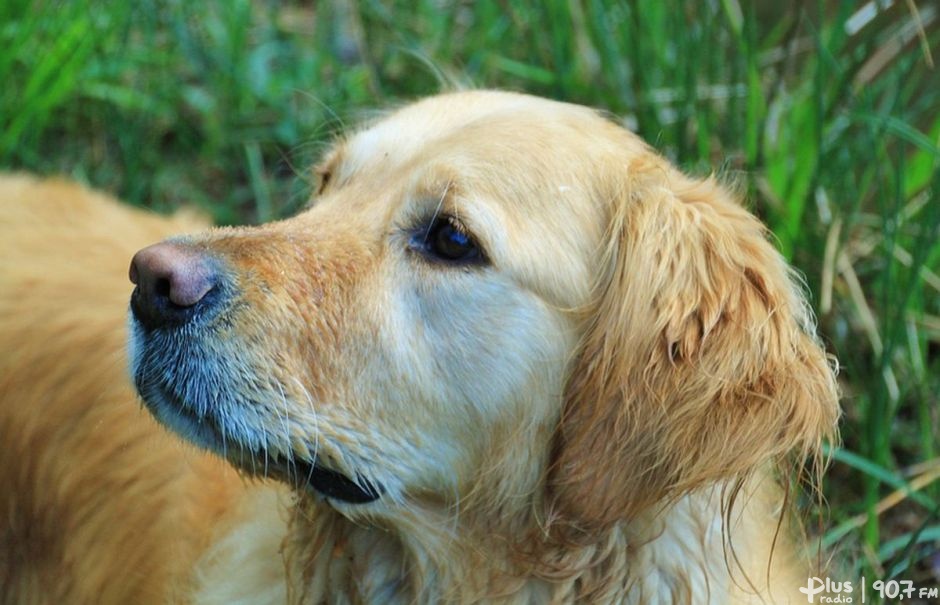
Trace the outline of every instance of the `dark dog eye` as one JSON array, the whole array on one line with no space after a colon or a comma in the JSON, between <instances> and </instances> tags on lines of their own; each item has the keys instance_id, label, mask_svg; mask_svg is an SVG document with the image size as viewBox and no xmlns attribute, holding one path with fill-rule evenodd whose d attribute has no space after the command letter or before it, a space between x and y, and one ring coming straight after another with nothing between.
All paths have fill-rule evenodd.
<instances>
[{"instance_id":1,"label":"dark dog eye","mask_svg":"<svg viewBox=\"0 0 940 605\"><path fill-rule=\"evenodd\" d=\"M438 217L428 229L419 235L421 239L421 247L426 254L435 259L451 263L468 264L485 260L482 251L474 239L466 230L464 226L451 217Z\"/></svg>"}]
</instances>

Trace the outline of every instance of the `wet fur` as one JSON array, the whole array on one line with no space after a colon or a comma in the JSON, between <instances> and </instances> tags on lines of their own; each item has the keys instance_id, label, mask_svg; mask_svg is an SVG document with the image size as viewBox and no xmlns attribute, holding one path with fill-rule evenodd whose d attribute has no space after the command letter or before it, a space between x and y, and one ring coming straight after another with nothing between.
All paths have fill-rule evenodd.
<instances>
[{"instance_id":1,"label":"wet fur","mask_svg":"<svg viewBox=\"0 0 940 605\"><path fill-rule=\"evenodd\" d=\"M221 317L165 339L149 337L130 321L132 376L157 419L211 454L181 444L136 405L124 361L127 263L136 249L173 234L203 228L193 217L158 218L134 211L72 184L13 176L0 179L0 444L0 594L6 602L347 602L666 603L799 602L809 566L790 520L785 488L805 458L818 459L821 440L833 436L838 412L834 375L797 282L758 222L718 182L685 177L633 135L589 109L507 93L467 92L435 97L392 113L339 141L318 169L324 182L310 209L287 221L251 228L214 229L176 240L220 259L233 298ZM444 266L412 249L413 237L441 212L459 219L487 251L487 264ZM381 484L386 493L375 503L356 505L323 499L290 474L290 462L314 460L350 477ZM268 478L279 460L295 490ZM245 482L218 457L262 480Z\"/></svg>"}]
</instances>

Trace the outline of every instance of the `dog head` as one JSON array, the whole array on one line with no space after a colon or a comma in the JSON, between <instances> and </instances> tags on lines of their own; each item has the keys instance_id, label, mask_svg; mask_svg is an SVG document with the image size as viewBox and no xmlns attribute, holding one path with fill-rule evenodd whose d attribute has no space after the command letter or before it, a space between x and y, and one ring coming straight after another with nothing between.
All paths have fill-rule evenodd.
<instances>
[{"instance_id":1,"label":"dog head","mask_svg":"<svg viewBox=\"0 0 940 605\"><path fill-rule=\"evenodd\" d=\"M138 253L132 264L131 358L134 380L155 417L188 439L224 456L244 471L275 476L325 496L346 514L381 514L404 502L550 511L586 532L710 483L733 480L792 454L813 454L838 417L834 380L801 293L761 225L714 182L687 179L626 130L589 109L515 94L479 91L436 96L396 111L339 141L317 169L320 184L309 208L292 219L257 227L220 229L157 244Z\"/></svg>"}]
</instances>

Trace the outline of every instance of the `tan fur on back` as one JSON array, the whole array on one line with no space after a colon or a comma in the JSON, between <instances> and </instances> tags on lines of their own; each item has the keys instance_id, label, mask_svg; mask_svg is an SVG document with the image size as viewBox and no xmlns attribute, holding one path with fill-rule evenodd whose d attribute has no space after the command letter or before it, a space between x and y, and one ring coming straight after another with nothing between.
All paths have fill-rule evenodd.
<instances>
[{"instance_id":1,"label":"tan fur on back","mask_svg":"<svg viewBox=\"0 0 940 605\"><path fill-rule=\"evenodd\" d=\"M786 486L806 457L819 462L821 440L833 437L838 411L834 376L799 285L758 221L716 182L685 177L632 134L588 109L520 95L479 91L436 96L389 114L340 140L318 168L324 181L310 208L289 220L256 227L206 230L195 216L158 219L72 184L8 175L0 183L0 603L714 603L799 602L810 566L791 519ZM186 326L162 340L128 313L127 265L136 250L177 233L194 233L172 244L211 259L224 281L217 323ZM325 496L283 467L294 488L265 476L283 460L318 466L383 491L375 501L357 504ZM427 237L442 216L467 232L485 255L475 262L442 262ZM181 435L171 434L137 403L127 364L152 412Z\"/></svg>"},{"instance_id":2,"label":"tan fur on back","mask_svg":"<svg viewBox=\"0 0 940 605\"><path fill-rule=\"evenodd\" d=\"M0 599L6 603L162 603L187 594L192 563L209 542L213 524L228 515L233 490L241 490L240 482L224 464L182 444L155 423L138 404L128 379L124 349L127 300L130 290L126 277L128 259L140 246L175 233L204 227L192 218L165 219L128 208L77 185L60 181L38 181L25 176L6 176L0 182L0 469Z\"/></svg>"}]
</instances>

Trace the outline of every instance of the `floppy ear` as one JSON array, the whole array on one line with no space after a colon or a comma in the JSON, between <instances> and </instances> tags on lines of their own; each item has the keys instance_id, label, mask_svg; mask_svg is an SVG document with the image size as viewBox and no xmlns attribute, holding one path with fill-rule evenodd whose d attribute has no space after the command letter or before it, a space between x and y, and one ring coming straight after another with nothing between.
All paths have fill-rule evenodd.
<instances>
[{"instance_id":1,"label":"floppy ear","mask_svg":"<svg viewBox=\"0 0 940 605\"><path fill-rule=\"evenodd\" d=\"M587 329L569 379L550 480L555 514L577 529L594 530L679 497L699 487L724 481L742 481L756 468L818 455L822 438L833 436L838 415L837 390L833 370L814 333L813 318L786 262L770 243L761 222L742 208L714 180L696 181L685 177L657 156L646 156L633 162L615 186L609 231L593 302L585 318Z\"/></svg>"}]
</instances>

